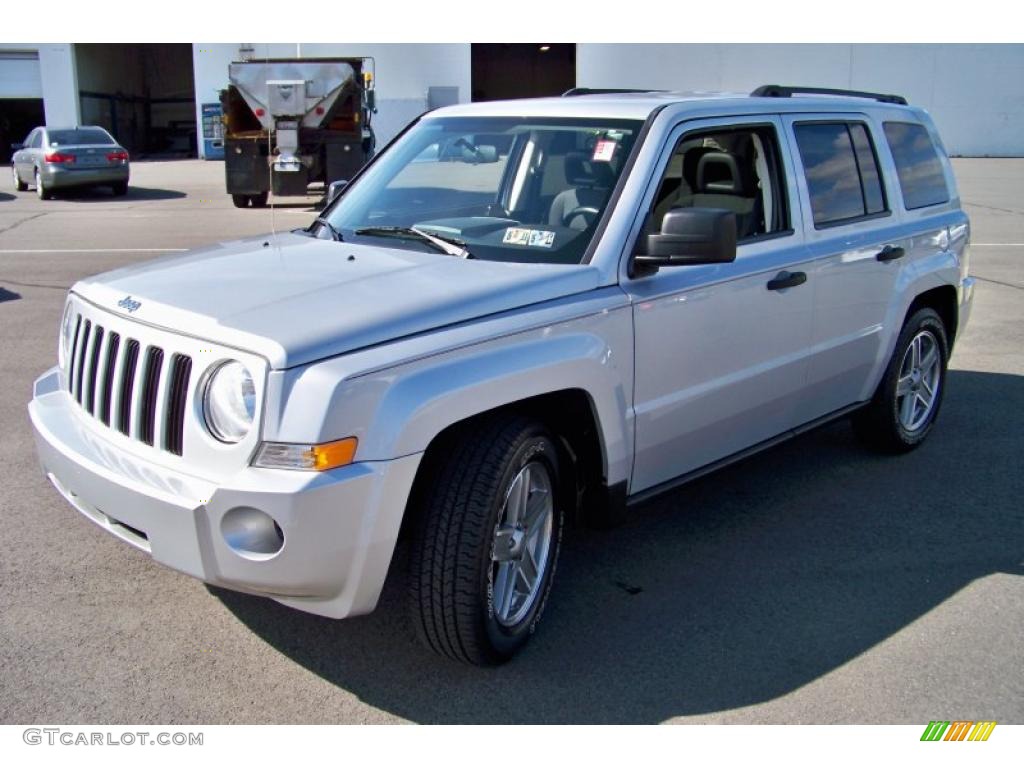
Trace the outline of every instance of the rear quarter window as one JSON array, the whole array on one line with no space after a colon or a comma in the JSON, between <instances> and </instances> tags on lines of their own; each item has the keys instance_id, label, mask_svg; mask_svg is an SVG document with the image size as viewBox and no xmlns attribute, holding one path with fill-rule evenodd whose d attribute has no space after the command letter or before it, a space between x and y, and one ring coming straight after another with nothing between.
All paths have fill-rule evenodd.
<instances>
[{"instance_id":1,"label":"rear quarter window","mask_svg":"<svg viewBox=\"0 0 1024 768\"><path fill-rule=\"evenodd\" d=\"M885 122L884 131L895 162L905 208L910 210L948 202L949 192L938 151L926 128L922 124L898 122Z\"/></svg>"}]
</instances>

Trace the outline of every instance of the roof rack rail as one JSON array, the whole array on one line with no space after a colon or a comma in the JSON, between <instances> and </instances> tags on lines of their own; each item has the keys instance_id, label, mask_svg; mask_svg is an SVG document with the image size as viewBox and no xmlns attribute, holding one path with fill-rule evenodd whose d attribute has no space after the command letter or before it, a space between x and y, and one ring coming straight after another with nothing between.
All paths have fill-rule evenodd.
<instances>
[{"instance_id":1,"label":"roof rack rail","mask_svg":"<svg viewBox=\"0 0 1024 768\"><path fill-rule=\"evenodd\" d=\"M809 94L867 98L886 103L904 105L909 104L904 97L898 95L841 89L795 86L763 85L751 92L750 96L761 97L786 98L798 94Z\"/></svg>"},{"instance_id":2,"label":"roof rack rail","mask_svg":"<svg viewBox=\"0 0 1024 768\"><path fill-rule=\"evenodd\" d=\"M600 94L617 94L646 93L661 92L648 89L616 88L596 88L574 87L561 94L562 97L569 97Z\"/></svg>"}]
</instances>

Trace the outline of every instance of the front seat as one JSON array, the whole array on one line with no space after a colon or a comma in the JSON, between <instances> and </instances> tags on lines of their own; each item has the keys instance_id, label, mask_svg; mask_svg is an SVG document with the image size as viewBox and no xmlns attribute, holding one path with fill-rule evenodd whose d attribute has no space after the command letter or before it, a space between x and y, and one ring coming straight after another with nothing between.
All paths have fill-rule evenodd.
<instances>
[{"instance_id":1,"label":"front seat","mask_svg":"<svg viewBox=\"0 0 1024 768\"><path fill-rule=\"evenodd\" d=\"M689 204L695 207L726 209L736 214L738 238L742 239L756 233L759 229L760 199L752 172L732 154L727 152L710 152L700 158L697 168L697 193L691 196Z\"/></svg>"},{"instance_id":2,"label":"front seat","mask_svg":"<svg viewBox=\"0 0 1024 768\"><path fill-rule=\"evenodd\" d=\"M606 162L593 161L587 153L571 152L566 155L565 164L565 173L567 181L572 187L557 194L552 202L548 218L548 225L555 227L567 227L577 230L584 230L596 221L610 194L614 176L611 166Z\"/></svg>"}]
</instances>

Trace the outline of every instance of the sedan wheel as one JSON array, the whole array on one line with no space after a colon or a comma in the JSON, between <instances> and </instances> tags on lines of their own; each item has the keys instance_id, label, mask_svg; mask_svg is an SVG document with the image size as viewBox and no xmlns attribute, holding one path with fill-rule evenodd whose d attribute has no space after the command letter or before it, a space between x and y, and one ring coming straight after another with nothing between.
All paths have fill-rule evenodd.
<instances>
[{"instance_id":1,"label":"sedan wheel","mask_svg":"<svg viewBox=\"0 0 1024 768\"><path fill-rule=\"evenodd\" d=\"M26 191L28 187L26 183L22 181L17 171L16 165L12 162L12 172L13 184L16 191Z\"/></svg>"},{"instance_id":2,"label":"sedan wheel","mask_svg":"<svg viewBox=\"0 0 1024 768\"><path fill-rule=\"evenodd\" d=\"M34 182L38 198L42 200L48 200L52 198L52 193L45 186L38 169L36 169L34 173Z\"/></svg>"}]
</instances>

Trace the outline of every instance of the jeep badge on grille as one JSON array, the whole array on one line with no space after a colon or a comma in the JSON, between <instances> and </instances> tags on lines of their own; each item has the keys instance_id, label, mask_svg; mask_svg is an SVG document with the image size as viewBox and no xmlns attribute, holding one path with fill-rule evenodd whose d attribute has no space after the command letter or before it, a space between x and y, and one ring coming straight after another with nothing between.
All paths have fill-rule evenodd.
<instances>
[{"instance_id":1,"label":"jeep badge on grille","mask_svg":"<svg viewBox=\"0 0 1024 768\"><path fill-rule=\"evenodd\" d=\"M130 313L132 313L141 307L141 302L135 300L129 295L118 302L118 306L126 310Z\"/></svg>"}]
</instances>

